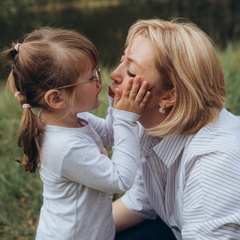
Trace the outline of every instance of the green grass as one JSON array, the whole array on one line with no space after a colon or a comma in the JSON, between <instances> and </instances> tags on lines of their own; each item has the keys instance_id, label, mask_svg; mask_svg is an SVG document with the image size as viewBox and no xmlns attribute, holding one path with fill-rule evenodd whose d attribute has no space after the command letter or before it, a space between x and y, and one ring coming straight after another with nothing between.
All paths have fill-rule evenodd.
<instances>
[{"instance_id":1,"label":"green grass","mask_svg":"<svg viewBox=\"0 0 240 240\"><path fill-rule=\"evenodd\" d=\"M0 83L0 113L1 111L0 120L0 141L1 145L0 152L0 210L0 239L18 240L21 239L33 239L33 234L34 234L39 213L39 208L41 204L41 183L38 174L33 175L25 172L25 171L18 163L13 160L14 157L21 157L22 155L16 144L16 136L21 114L21 108L11 94L5 95L5 87L3 82Z\"/></svg>"},{"instance_id":2,"label":"green grass","mask_svg":"<svg viewBox=\"0 0 240 240\"><path fill-rule=\"evenodd\" d=\"M0 181L0 240L30 240L34 239L39 213L42 202L42 185L38 173L34 174L31 174L27 172L17 163L12 159L15 157L21 157L22 155L16 144L16 137L22 110L21 108L14 98L11 93L6 96L5 91L5 81L0 81L0 137ZM240 70L239 66L240 58L240 45L234 46L230 45L226 51L219 53L224 69L226 78L228 97L227 108L235 114L240 114ZM100 95L100 107L93 112L97 115L105 117L108 104L107 99L107 87L110 81L109 74L110 70L106 70L102 69L102 74L104 81L104 87Z\"/></svg>"},{"instance_id":3,"label":"green grass","mask_svg":"<svg viewBox=\"0 0 240 240\"><path fill-rule=\"evenodd\" d=\"M230 110L233 113L240 115L240 69L239 65L240 61L240 43L233 45L229 45L227 49L223 52L219 53L219 57L220 57L224 71L226 82L226 87L228 95L226 106L226 108Z\"/></svg>"}]
</instances>

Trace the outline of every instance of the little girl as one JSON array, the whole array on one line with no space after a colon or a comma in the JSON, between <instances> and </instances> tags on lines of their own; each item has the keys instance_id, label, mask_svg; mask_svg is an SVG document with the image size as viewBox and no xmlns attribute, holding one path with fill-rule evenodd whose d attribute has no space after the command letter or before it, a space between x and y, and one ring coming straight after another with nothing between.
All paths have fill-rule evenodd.
<instances>
[{"instance_id":1,"label":"little girl","mask_svg":"<svg viewBox=\"0 0 240 240\"><path fill-rule=\"evenodd\" d=\"M116 90L115 96L113 100L113 108L109 107L107 119L105 120L86 112L99 107L98 96L102 87L102 81L98 65L98 53L95 47L86 37L72 30L56 29L45 27L36 30L25 36L23 40L4 52L6 57L13 67L8 79L8 85L23 108L18 145L23 149L24 155L21 163L27 171L34 172L39 169L43 185L43 204L40 215L36 238L40 240L72 239L83 240L109 240L114 239L115 229L112 217L112 192L123 192L129 189L133 184L135 177L139 155L138 126L136 122L151 94L147 90L146 82L140 84L140 80L130 81L123 92ZM104 146L113 146L112 160L108 159ZM34 108L41 109L37 117L32 110Z\"/></svg>"}]
</instances>

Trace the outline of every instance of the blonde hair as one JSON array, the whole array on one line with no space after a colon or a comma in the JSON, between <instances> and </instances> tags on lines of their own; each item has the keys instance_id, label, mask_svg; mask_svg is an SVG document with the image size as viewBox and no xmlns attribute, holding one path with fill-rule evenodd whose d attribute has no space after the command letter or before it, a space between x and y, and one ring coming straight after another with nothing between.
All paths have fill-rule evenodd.
<instances>
[{"instance_id":1,"label":"blonde hair","mask_svg":"<svg viewBox=\"0 0 240 240\"><path fill-rule=\"evenodd\" d=\"M148 20L138 20L130 29L126 41L126 47L132 44L136 36L140 35L145 37L151 41L156 51L157 56L155 64L160 74L160 90L159 95L171 89L175 89L176 99L174 106L164 122L153 128L147 129L148 133L153 136L164 137L174 134L194 134L200 130L203 126L217 119L221 110L225 105L226 94L223 70L211 40L205 33L194 24L189 22L179 22L176 18L170 21L166 21L159 19L152 19Z\"/></svg>"},{"instance_id":2,"label":"blonde hair","mask_svg":"<svg viewBox=\"0 0 240 240\"><path fill-rule=\"evenodd\" d=\"M42 27L25 36L19 44L13 43L12 47L4 52L5 59L12 65L12 70L8 78L8 84L12 92L17 93L16 97L21 105L28 104L32 106L23 110L20 127L20 134L18 140L18 146L23 148L24 156L21 162L27 171L34 172L38 167L40 162L39 157L43 130L42 126L39 122L37 116L32 112L31 108L36 108L45 109L48 107L44 101L44 95L48 90L64 86L70 84L75 83L81 74L85 73L86 70L98 63L98 53L93 43L81 34L73 30L59 29L46 27ZM68 88L64 90L70 95L74 95L74 88Z\"/></svg>"}]
</instances>

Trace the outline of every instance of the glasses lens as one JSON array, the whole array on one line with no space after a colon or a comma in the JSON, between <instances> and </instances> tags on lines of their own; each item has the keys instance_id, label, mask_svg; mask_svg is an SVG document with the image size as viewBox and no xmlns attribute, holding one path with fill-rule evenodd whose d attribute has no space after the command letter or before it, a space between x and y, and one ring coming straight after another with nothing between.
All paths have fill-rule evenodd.
<instances>
[{"instance_id":1,"label":"glasses lens","mask_svg":"<svg viewBox=\"0 0 240 240\"><path fill-rule=\"evenodd\" d=\"M100 71L100 67L98 66L96 66L96 77L98 81L97 82L99 87L102 87L102 81Z\"/></svg>"}]
</instances>

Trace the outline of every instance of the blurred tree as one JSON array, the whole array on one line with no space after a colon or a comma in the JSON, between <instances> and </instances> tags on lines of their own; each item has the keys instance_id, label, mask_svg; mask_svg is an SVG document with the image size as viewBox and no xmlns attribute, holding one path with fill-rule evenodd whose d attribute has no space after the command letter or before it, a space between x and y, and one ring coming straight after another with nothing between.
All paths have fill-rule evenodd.
<instances>
[{"instance_id":1,"label":"blurred tree","mask_svg":"<svg viewBox=\"0 0 240 240\"><path fill-rule=\"evenodd\" d=\"M11 41L16 40L26 33L31 31L35 28L40 26L47 25L57 27L75 28L88 36L96 45L100 52L101 61L106 65L115 65L123 47L128 28L133 23L140 18L150 18L157 17L167 19L174 17L184 17L194 22L208 34L220 47L225 48L229 42L239 40L240 36L240 0L200 0L195 1L189 0L53 0L1 0L0 27L0 50L9 45ZM2 73L0 68L0 78Z\"/></svg>"}]
</instances>

